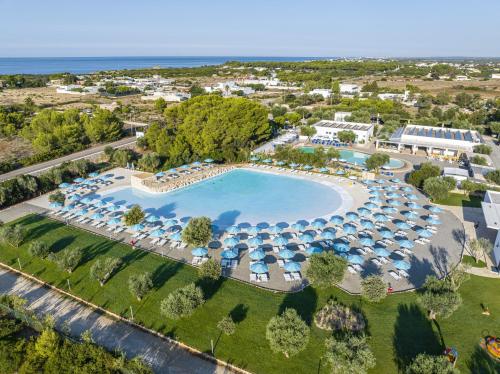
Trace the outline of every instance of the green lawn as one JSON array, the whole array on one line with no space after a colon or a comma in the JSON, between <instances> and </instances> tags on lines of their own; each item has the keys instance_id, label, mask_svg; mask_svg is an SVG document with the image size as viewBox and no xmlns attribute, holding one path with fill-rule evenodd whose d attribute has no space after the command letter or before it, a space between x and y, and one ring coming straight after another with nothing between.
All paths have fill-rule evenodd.
<instances>
[{"instance_id":1,"label":"green lawn","mask_svg":"<svg viewBox=\"0 0 500 374\"><path fill-rule=\"evenodd\" d=\"M257 373L323 373L328 372L322 363L323 342L328 333L313 326L307 350L287 360L282 355L272 353L265 338L265 328L269 319L286 307L295 307L309 324L314 313L332 297L361 309L368 321L367 333L378 364L373 372L395 373L418 352L440 353L442 346L436 326L430 323L423 312L415 303L416 295L412 293L393 295L380 304L368 304L335 288L317 289L310 287L299 293L289 294L268 292L233 280L225 279L214 285L200 283L208 301L189 318L175 321L162 317L159 312L160 301L171 291L189 282L198 282L196 270L191 267L131 248L50 220L35 216L29 216L19 221L29 229L29 240L38 239L50 244L55 251L68 247L80 246L86 254L83 264L69 277L73 293L112 311L128 316L130 304L134 309L135 318L144 324L203 351L210 351L210 338L216 341L216 356ZM460 289L465 303L450 319L439 321L445 344L456 347L459 352L459 367L465 371L478 371L481 366L486 374L498 370L478 349L478 341L487 333L500 335L500 280L473 277ZM29 257L26 244L18 249L4 245L0 247L0 261L16 267L19 256L24 270L61 288L65 288L68 275L60 271L51 262ZM95 258L104 255L123 258L124 265L103 288L97 282L89 278L89 269ZM127 282L129 275L147 270L154 274L155 290L139 303L128 292ZM216 323L229 312L238 323L235 335L219 337ZM489 307L492 316L486 317L481 314L482 302Z\"/></svg>"},{"instance_id":2,"label":"green lawn","mask_svg":"<svg viewBox=\"0 0 500 374\"><path fill-rule=\"evenodd\" d=\"M485 268L486 267L486 263L484 261L480 260L476 261L472 256L464 255L462 259L462 262L473 267L481 268Z\"/></svg>"},{"instance_id":3,"label":"green lawn","mask_svg":"<svg viewBox=\"0 0 500 374\"><path fill-rule=\"evenodd\" d=\"M444 200L439 200L435 202L438 204L452 206L475 207L480 208L481 206L482 198L475 196L470 196L459 193L450 193L448 198Z\"/></svg>"}]
</instances>

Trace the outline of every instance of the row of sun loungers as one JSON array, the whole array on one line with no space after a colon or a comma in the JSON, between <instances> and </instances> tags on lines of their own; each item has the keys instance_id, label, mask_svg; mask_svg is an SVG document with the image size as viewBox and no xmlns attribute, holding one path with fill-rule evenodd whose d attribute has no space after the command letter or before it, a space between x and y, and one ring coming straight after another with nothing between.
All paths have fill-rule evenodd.
<instances>
[{"instance_id":1,"label":"row of sun loungers","mask_svg":"<svg viewBox=\"0 0 500 374\"><path fill-rule=\"evenodd\" d=\"M286 272L283 274L285 281L289 282L296 281L301 281L302 279L302 277L300 273L298 272Z\"/></svg>"}]
</instances>

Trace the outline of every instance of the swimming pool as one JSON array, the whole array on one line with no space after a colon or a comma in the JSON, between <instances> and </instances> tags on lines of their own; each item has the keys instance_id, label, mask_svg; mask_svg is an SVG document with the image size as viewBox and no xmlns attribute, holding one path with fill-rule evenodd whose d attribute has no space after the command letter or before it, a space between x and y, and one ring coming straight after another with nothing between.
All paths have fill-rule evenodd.
<instances>
[{"instance_id":1,"label":"swimming pool","mask_svg":"<svg viewBox=\"0 0 500 374\"><path fill-rule=\"evenodd\" d=\"M346 162L357 165L364 165L366 160L370 155L365 153L349 150L343 149L339 150L340 154L340 158L346 160ZM384 165L384 168L389 169L396 169L404 167L404 162L398 159L391 158L388 164ZM305 146L300 149L305 153L313 153L315 148L316 147Z\"/></svg>"},{"instance_id":2,"label":"swimming pool","mask_svg":"<svg viewBox=\"0 0 500 374\"><path fill-rule=\"evenodd\" d=\"M249 223L253 225L263 222L271 224L282 222L292 223L301 219L309 220L320 217L328 217L337 212L347 210L351 204L352 199L346 191L332 183L324 182L320 183L294 176L284 176L264 172L241 169L237 169L216 177L192 185L176 191L158 194L152 194L130 187L124 187L114 190L105 191L95 197L125 205L138 204L148 212L169 218L179 218L201 216L208 216L221 228L234 224Z\"/></svg>"}]
</instances>

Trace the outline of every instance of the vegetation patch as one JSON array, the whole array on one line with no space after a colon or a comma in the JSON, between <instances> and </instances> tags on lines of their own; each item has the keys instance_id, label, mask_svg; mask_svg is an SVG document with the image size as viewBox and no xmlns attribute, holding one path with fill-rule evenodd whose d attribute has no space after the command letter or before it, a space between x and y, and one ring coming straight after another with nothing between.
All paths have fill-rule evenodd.
<instances>
[{"instance_id":1,"label":"vegetation patch","mask_svg":"<svg viewBox=\"0 0 500 374\"><path fill-rule=\"evenodd\" d=\"M314 319L316 326L322 329L332 331L344 331L357 332L365 330L366 324L363 315L359 312L355 311L349 307L338 302L332 299L317 313Z\"/></svg>"}]
</instances>

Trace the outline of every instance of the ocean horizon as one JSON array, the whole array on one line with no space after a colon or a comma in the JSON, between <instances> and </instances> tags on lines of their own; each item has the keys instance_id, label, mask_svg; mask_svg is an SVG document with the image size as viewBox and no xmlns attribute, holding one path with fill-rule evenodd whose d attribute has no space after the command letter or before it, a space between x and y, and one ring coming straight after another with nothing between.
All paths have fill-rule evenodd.
<instances>
[{"instance_id":1,"label":"ocean horizon","mask_svg":"<svg viewBox=\"0 0 500 374\"><path fill-rule=\"evenodd\" d=\"M0 57L0 75L25 74L51 74L67 72L67 73L80 74L90 73L102 71L117 70L151 68L157 67L164 68L184 68L217 65L230 61L250 62L259 61L299 61L329 59L335 59L335 57L289 57L285 56L281 57L271 56L117 56L113 57Z\"/></svg>"}]
</instances>

